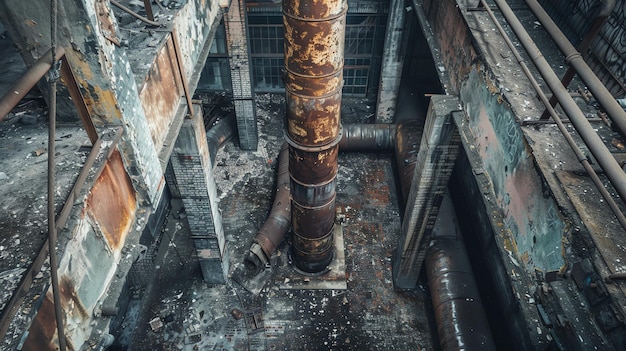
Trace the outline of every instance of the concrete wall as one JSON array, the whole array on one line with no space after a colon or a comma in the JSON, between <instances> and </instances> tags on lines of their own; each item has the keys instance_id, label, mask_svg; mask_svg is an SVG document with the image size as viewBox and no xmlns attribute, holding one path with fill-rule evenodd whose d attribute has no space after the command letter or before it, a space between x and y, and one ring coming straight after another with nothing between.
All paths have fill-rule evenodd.
<instances>
[{"instance_id":1,"label":"concrete wall","mask_svg":"<svg viewBox=\"0 0 626 351\"><path fill-rule=\"evenodd\" d=\"M457 212L469 219L467 231L472 231L476 240L471 246L478 248L489 270L479 273L499 291L494 298L503 310L501 316L509 321L499 332L512 340L508 345L521 350L532 349L546 345L545 330L539 319L535 306L526 303L520 296L532 296L537 272L558 271L565 265L563 239L567 228L555 201L546 190L533 156L533 151L518 121L516 106L512 106L500 88L504 79L496 67L500 48L491 49L478 42L488 40L481 30L471 31L464 13L468 7L476 7L476 2L459 0L425 1L421 9L431 28L439 61L441 75L449 93L459 95L465 116L456 120L466 153L461 158L450 187L457 190L456 194L465 194L462 201L457 201Z\"/></svg>"},{"instance_id":2,"label":"concrete wall","mask_svg":"<svg viewBox=\"0 0 626 351\"><path fill-rule=\"evenodd\" d=\"M91 118L101 133L113 126L120 126L124 132L109 159L101 160L102 174L87 183L83 197L78 199L66 228L60 235L58 249L62 307L66 318L66 336L71 349L81 349L84 344L96 345L110 318L99 314L103 299L114 300L109 294L118 295L134 255L134 250L152 207L157 205L165 185L163 158L167 160L185 114L182 81L182 75L192 83L204 64L203 60L217 23L221 18L221 8L228 5L223 1L189 0L169 19L159 19L176 30L180 51L181 72L172 44L171 33L151 27L150 37L158 40L156 45L147 41L121 45L128 33L120 29L117 18L122 12L107 1L91 0L59 1L58 28L58 45L65 48L67 61L72 68ZM0 19L6 24L11 36L29 64L50 48L50 8L35 1L28 0L0 4ZM54 350L56 342L54 311L51 294L47 292L35 310L24 349L41 350ZM70 100L61 94L59 100Z\"/></svg>"}]
</instances>

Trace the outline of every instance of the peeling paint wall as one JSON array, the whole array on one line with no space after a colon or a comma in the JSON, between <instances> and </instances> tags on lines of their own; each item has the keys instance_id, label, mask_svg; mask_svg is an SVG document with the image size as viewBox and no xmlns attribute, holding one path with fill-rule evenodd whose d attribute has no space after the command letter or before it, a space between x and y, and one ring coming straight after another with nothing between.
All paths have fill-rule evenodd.
<instances>
[{"instance_id":1,"label":"peeling paint wall","mask_svg":"<svg viewBox=\"0 0 626 351\"><path fill-rule=\"evenodd\" d=\"M493 302L505 310L499 312L509 323L498 326L497 334L511 338L518 349L535 349L544 340L545 332L530 321L539 320L536 307L520 302L520 296L531 294L535 279L536 269L543 272L559 270L565 265L563 255L564 245L562 241L567 227L551 194L545 188L523 131L517 122L517 117L498 88L497 76L486 64L483 49L474 46L475 40L464 15L465 7L475 7L477 2L462 0L445 0L441 1L424 1L423 10L433 30L436 45L434 49L441 60L437 63L439 70L447 72L449 92L459 94L464 114L463 119L457 123L466 151L459 159L450 191L465 194L464 202L455 201L461 215L469 217L472 224L463 230L475 231L475 247L480 250L484 265L491 267L480 275L484 282L498 290Z\"/></svg>"},{"instance_id":2,"label":"peeling paint wall","mask_svg":"<svg viewBox=\"0 0 626 351\"><path fill-rule=\"evenodd\" d=\"M158 51L157 56L148 74L140 92L140 97L148 122L153 143L159 151L160 150L167 135L180 103L183 93L183 89L181 77L179 70L172 37L168 35L165 45Z\"/></svg>"},{"instance_id":3,"label":"peeling paint wall","mask_svg":"<svg viewBox=\"0 0 626 351\"><path fill-rule=\"evenodd\" d=\"M125 173L120 151L114 150L110 157L106 160L102 171L89 192L85 196L82 206L75 208L76 220L68 230L70 235L60 237L59 243L64 245L60 252L58 271L61 305L65 315L65 332L68 343L74 349L79 349L89 338L93 330L94 320L98 314L98 304L105 294L118 267L126 237L134 230L133 225L136 221L137 202L136 195L129 177ZM56 342L56 324L54 316L54 305L52 301L51 287L46 293L31 325L24 349L41 350L53 350Z\"/></svg>"},{"instance_id":4,"label":"peeling paint wall","mask_svg":"<svg viewBox=\"0 0 626 351\"><path fill-rule=\"evenodd\" d=\"M70 2L59 2L58 45L66 48L66 58L76 77L89 112L96 125L122 125L125 131L121 145L124 161L143 202L156 204L165 184L159 159L159 153L174 115L182 99L181 88L177 90L179 99L172 95L176 90L169 91L165 94L152 94L160 89L167 89L179 84L180 76L177 65L169 72L172 61L170 49L163 49L158 58L151 57L155 51L152 47L147 56L138 54L141 48L117 46L122 35L116 18L122 12L105 0L78 0ZM221 6L225 5L223 1L196 0L186 2L171 21L172 27L176 29L186 78L189 79L201 69L203 62L198 62L208 40L214 23L221 15ZM0 5L0 9L6 9L6 15L0 16L3 20L11 21L9 27L23 56L37 58L50 47L50 10L31 0L27 0L18 4ZM163 40L161 46L171 46L170 41ZM61 101L70 97L60 96ZM142 56L138 60L133 55ZM161 30L158 35L165 35Z\"/></svg>"},{"instance_id":5,"label":"peeling paint wall","mask_svg":"<svg viewBox=\"0 0 626 351\"><path fill-rule=\"evenodd\" d=\"M425 3L424 7L437 39L443 63L449 74L452 87L459 91L463 106L468 119L469 132L474 136L474 145L482 159L484 170L491 182L505 221L504 225L511 236L507 249L525 265L528 272L538 269L544 271L555 271L560 269L564 264L562 239L566 226L558 211L555 201L549 196L544 196L544 188L542 180L535 166L531 150L514 113L495 87L498 86L491 72L478 60L479 56L472 42L472 36L455 0L436 2L430 1Z\"/></svg>"},{"instance_id":6,"label":"peeling paint wall","mask_svg":"<svg viewBox=\"0 0 626 351\"><path fill-rule=\"evenodd\" d=\"M501 95L492 93L489 88L492 84L481 71L473 70L461 89L461 98L464 102L468 125L475 139L474 146L482 158L484 170L489 176L497 198L497 202L504 214L505 224L512 236L511 245L508 250L515 252L530 272L534 268L543 271L558 271L564 264L562 240L566 226L557 209L556 201L550 196L544 196L544 189L541 178L536 169L530 148L513 112Z\"/></svg>"}]
</instances>

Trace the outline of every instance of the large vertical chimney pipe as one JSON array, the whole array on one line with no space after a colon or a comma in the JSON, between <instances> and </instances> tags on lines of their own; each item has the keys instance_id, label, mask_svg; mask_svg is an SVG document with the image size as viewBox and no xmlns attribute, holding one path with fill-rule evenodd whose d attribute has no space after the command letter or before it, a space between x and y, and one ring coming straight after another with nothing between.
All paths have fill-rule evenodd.
<instances>
[{"instance_id":1,"label":"large vertical chimney pipe","mask_svg":"<svg viewBox=\"0 0 626 351\"><path fill-rule=\"evenodd\" d=\"M343 58L347 2L343 0L283 0L286 103L287 107L286 126L289 146L289 168L291 183L292 207L293 256L297 268L308 273L318 273L323 271L333 258L333 230L334 226L338 145L341 138L341 127L340 114L343 73Z\"/></svg>"}]
</instances>

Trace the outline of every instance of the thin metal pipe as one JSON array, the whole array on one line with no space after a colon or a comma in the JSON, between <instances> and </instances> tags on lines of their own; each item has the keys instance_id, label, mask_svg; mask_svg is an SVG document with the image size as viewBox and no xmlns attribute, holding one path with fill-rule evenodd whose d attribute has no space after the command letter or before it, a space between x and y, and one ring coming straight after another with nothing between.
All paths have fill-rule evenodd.
<instances>
[{"instance_id":1,"label":"thin metal pipe","mask_svg":"<svg viewBox=\"0 0 626 351\"><path fill-rule=\"evenodd\" d=\"M626 113L609 91L587 64L584 60L581 54L569 41L539 3L535 0L525 0L531 10L565 56L566 62L575 69L579 76L585 83L590 91L620 131L622 135L626 135ZM497 0L496 3L502 3L502 0Z\"/></svg>"},{"instance_id":2,"label":"thin metal pipe","mask_svg":"<svg viewBox=\"0 0 626 351\"><path fill-rule=\"evenodd\" d=\"M502 0L495 0L497 5L533 61L549 87L558 98L560 104L575 128L608 177L623 201L626 201L626 175L615 159L591 125L552 69L506 2ZM516 53L515 46L508 37L497 19L484 0L480 0L489 15L513 53ZM517 54L516 57L520 63L524 60Z\"/></svg>"},{"instance_id":3,"label":"thin metal pipe","mask_svg":"<svg viewBox=\"0 0 626 351\"><path fill-rule=\"evenodd\" d=\"M511 50L536 92L538 96L545 106L547 111L554 121L570 147L575 154L577 159L582 165L615 215L622 227L626 230L626 218L612 197L606 189L595 171L591 166L587 158L577 145L573 138L569 133L564 123L556 111L551 104L548 98L541 88L528 67L514 45L505 33L491 10L487 8L487 12L496 25L503 36L505 41ZM480 1L485 5L485 0Z\"/></svg>"},{"instance_id":4,"label":"thin metal pipe","mask_svg":"<svg viewBox=\"0 0 626 351\"><path fill-rule=\"evenodd\" d=\"M148 20L153 21L155 20L154 16L151 3L151 0L143 0L144 7L146 11L146 16ZM157 4L159 1L160 0L156 0Z\"/></svg>"},{"instance_id":5,"label":"thin metal pipe","mask_svg":"<svg viewBox=\"0 0 626 351\"><path fill-rule=\"evenodd\" d=\"M2 121L6 116L24 97L50 69L52 62L55 62L61 58L65 53L64 48L60 47L56 49L54 60L51 60L51 55L52 49L48 51L37 60L34 65L27 70L21 78L14 83L0 100L0 121Z\"/></svg>"},{"instance_id":6,"label":"thin metal pipe","mask_svg":"<svg viewBox=\"0 0 626 351\"><path fill-rule=\"evenodd\" d=\"M49 76L50 78L49 101L49 126L48 149L48 235L51 282L53 293L54 308L58 335L59 351L66 351L66 344L64 328L63 311L61 305L58 272L58 263L56 251L57 233L55 215L55 150L56 108L57 82L58 78L56 73L51 71ZM55 70L56 58L57 11L57 0L51 0L51 42L50 57L52 70Z\"/></svg>"}]
</instances>

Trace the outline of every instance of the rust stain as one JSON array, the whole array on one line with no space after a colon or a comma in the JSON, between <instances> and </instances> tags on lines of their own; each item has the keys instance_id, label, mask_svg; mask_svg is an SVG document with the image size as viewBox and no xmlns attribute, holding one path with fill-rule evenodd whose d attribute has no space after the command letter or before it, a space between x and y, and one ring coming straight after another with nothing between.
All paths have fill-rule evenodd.
<instances>
[{"instance_id":1,"label":"rust stain","mask_svg":"<svg viewBox=\"0 0 626 351\"><path fill-rule=\"evenodd\" d=\"M106 86L100 86L100 84L91 84L95 79L95 75L85 57L79 52L68 49L65 56L70 67L75 74L76 82L79 86L86 106L92 118L97 119L104 123L109 122L115 122L121 118L121 112L117 106L117 100L113 91Z\"/></svg>"},{"instance_id":2,"label":"rust stain","mask_svg":"<svg viewBox=\"0 0 626 351\"><path fill-rule=\"evenodd\" d=\"M111 156L107 161L102 173L91 191L87 200L87 209L90 216L94 221L98 223L108 243L112 250L119 250L124 243L125 237L129 230L136 208L136 195L130 179L125 171L119 151L115 150Z\"/></svg>"},{"instance_id":3,"label":"rust stain","mask_svg":"<svg viewBox=\"0 0 626 351\"><path fill-rule=\"evenodd\" d=\"M119 43L119 38L118 38L115 30L114 21L112 18L109 7L107 5L108 2L102 1L96 1L95 4L96 18L99 26L103 34L108 38Z\"/></svg>"},{"instance_id":4,"label":"rust stain","mask_svg":"<svg viewBox=\"0 0 626 351\"><path fill-rule=\"evenodd\" d=\"M51 290L49 290L46 295L29 329L29 334L25 343L22 349L44 351L48 350L53 351L57 350L58 338L54 303ZM59 284L61 307L62 313L64 313L64 324L67 319L66 316L76 310L81 318L85 319L89 317L89 313L81 302L79 298L73 282L68 276L61 276ZM72 350L76 349L71 344L70 340L66 339L67 349Z\"/></svg>"},{"instance_id":5,"label":"rust stain","mask_svg":"<svg viewBox=\"0 0 626 351\"><path fill-rule=\"evenodd\" d=\"M145 112L154 144L159 150L165 138L180 102L182 94L182 83L177 64L171 37L168 37L166 44L161 48L139 93L140 100Z\"/></svg>"},{"instance_id":6,"label":"rust stain","mask_svg":"<svg viewBox=\"0 0 626 351\"><path fill-rule=\"evenodd\" d=\"M364 182L363 191L367 199L375 203L382 204L386 204L390 202L389 196L390 190L388 184L385 183L386 176L384 170L378 166L374 166L376 167L371 169L364 175Z\"/></svg>"},{"instance_id":7,"label":"rust stain","mask_svg":"<svg viewBox=\"0 0 626 351\"><path fill-rule=\"evenodd\" d=\"M28 336L23 346L23 350L54 351L57 349L55 344L56 336L56 328L57 328L55 316L54 305L51 293L48 293L45 297L35 317L30 326Z\"/></svg>"}]
</instances>

